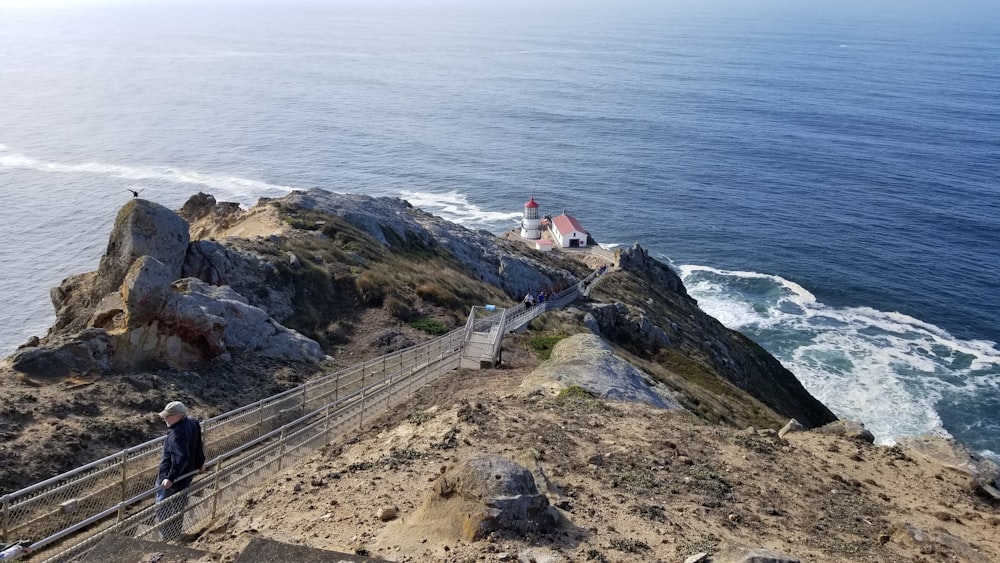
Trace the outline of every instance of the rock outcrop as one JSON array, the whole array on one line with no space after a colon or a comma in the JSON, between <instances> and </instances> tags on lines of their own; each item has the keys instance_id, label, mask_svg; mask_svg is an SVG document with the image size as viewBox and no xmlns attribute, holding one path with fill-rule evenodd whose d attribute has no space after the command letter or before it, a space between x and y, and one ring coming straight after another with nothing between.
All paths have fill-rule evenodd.
<instances>
[{"instance_id":1,"label":"rock outcrop","mask_svg":"<svg viewBox=\"0 0 1000 563\"><path fill-rule=\"evenodd\" d=\"M610 285L615 288L610 294L621 301L591 305L587 309L592 319L591 325L605 338L641 356L652 357L662 349L676 350L682 355L702 363L713 373L754 397L784 417L796 419L807 428L813 428L835 421L836 417L826 406L812 396L780 362L747 337L724 326L699 308L696 301L688 295L679 277L665 264L650 257L647 251L637 244L620 253L618 263L620 271L610 273L606 276L617 276L622 284L608 284L606 280L597 285L598 291ZM643 303L629 302L629 291L644 295L656 295Z\"/></svg>"},{"instance_id":2,"label":"rock outcrop","mask_svg":"<svg viewBox=\"0 0 1000 563\"><path fill-rule=\"evenodd\" d=\"M352 194L337 194L323 190L311 190L307 192L295 192L280 201L289 208L306 210L344 218L390 248L425 247L440 246L461 263L471 277L500 288L510 297L518 300L528 292L536 292L542 289L560 290L577 281L571 272L554 267L544 262L526 257L521 248L486 231L474 231L412 207L408 202L393 198L375 198Z\"/></svg>"},{"instance_id":3,"label":"rock outcrop","mask_svg":"<svg viewBox=\"0 0 1000 563\"><path fill-rule=\"evenodd\" d=\"M468 542L477 541L496 531L506 530L521 533L543 533L554 528L558 520L545 495L539 493L530 471L507 458L497 455L487 455L464 460L448 468L435 482L433 490L417 513L414 524L419 525L429 522L449 528L443 533Z\"/></svg>"},{"instance_id":4,"label":"rock outcrop","mask_svg":"<svg viewBox=\"0 0 1000 563\"><path fill-rule=\"evenodd\" d=\"M176 213L148 200L132 199L120 210L97 271L68 278L51 293L58 318L47 336L35 346L19 349L11 358L12 368L32 376L49 377L127 369L152 362L179 367L209 360L251 354L276 359L315 362L325 357L318 344L283 326L224 283L230 280L260 278L260 274L243 276L249 271L268 271L248 259L209 241L190 242L188 223ZM281 298L267 301L281 312ZM193 272L207 278L182 277Z\"/></svg>"},{"instance_id":5,"label":"rock outcrop","mask_svg":"<svg viewBox=\"0 0 1000 563\"><path fill-rule=\"evenodd\" d=\"M614 355L610 348L597 336L590 334L578 334L560 341L553 349L550 359L525 378L521 384L521 389L529 393L540 390L554 395L569 387L580 387L595 396L603 399L620 401L641 402L661 408L679 408L678 404L672 398L669 389L655 382L631 364Z\"/></svg>"}]
</instances>

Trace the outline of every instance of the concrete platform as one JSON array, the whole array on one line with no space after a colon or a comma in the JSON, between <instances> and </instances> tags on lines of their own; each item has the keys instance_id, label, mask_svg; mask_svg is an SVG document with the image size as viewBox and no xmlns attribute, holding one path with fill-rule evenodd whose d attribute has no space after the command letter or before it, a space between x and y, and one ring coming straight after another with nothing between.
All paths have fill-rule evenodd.
<instances>
[{"instance_id":1,"label":"concrete platform","mask_svg":"<svg viewBox=\"0 0 1000 563\"><path fill-rule=\"evenodd\" d=\"M82 561L82 563L139 563L153 561L160 563L194 563L200 561L214 561L220 558L209 552L163 543L111 535L106 537L93 548Z\"/></svg>"},{"instance_id":2,"label":"concrete platform","mask_svg":"<svg viewBox=\"0 0 1000 563\"><path fill-rule=\"evenodd\" d=\"M234 563L267 563L284 562L307 563L349 563L382 562L386 560L369 557L324 550L298 545L284 543L256 536L251 541L236 559Z\"/></svg>"}]
</instances>

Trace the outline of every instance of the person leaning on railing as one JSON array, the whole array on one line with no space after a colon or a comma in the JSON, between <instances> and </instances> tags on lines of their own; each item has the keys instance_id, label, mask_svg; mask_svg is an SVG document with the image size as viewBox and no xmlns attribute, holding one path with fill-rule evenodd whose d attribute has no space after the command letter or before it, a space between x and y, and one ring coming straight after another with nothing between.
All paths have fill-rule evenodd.
<instances>
[{"instance_id":1,"label":"person leaning on railing","mask_svg":"<svg viewBox=\"0 0 1000 563\"><path fill-rule=\"evenodd\" d=\"M205 462L200 422L188 416L188 408L178 400L169 403L159 415L170 430L165 440L157 478L156 515L157 521L162 523L160 532L164 540L172 539L181 533L183 522L182 514L187 504L187 488L193 480L194 473L203 471Z\"/></svg>"}]
</instances>

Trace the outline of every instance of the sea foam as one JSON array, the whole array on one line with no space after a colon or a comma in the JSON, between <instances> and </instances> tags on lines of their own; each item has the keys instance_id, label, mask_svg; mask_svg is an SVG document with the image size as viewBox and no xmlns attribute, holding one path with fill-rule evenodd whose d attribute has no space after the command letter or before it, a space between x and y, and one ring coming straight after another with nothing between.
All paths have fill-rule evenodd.
<instances>
[{"instance_id":1,"label":"sea foam","mask_svg":"<svg viewBox=\"0 0 1000 563\"><path fill-rule=\"evenodd\" d=\"M456 191L440 193L413 191L400 191L400 197L416 207L455 223L471 228L483 228L489 230L505 230L514 227L513 221L521 218L523 214L519 212L506 212L486 211L479 206L469 201L466 195Z\"/></svg>"},{"instance_id":2,"label":"sea foam","mask_svg":"<svg viewBox=\"0 0 1000 563\"><path fill-rule=\"evenodd\" d=\"M926 433L947 435L964 429L946 426L940 406L949 398L987 393L995 395L1000 385L1000 350L993 341L958 339L939 327L902 313L881 311L868 307L832 307L821 302L803 286L779 276L752 272L722 270L703 266L685 265L677 267L691 295L698 300L701 308L727 326L747 334L771 352L800 379L810 392L830 407L839 416L863 421L883 444L891 444L898 438ZM983 412L983 424L1000 426L995 413Z\"/></svg>"},{"instance_id":3,"label":"sea foam","mask_svg":"<svg viewBox=\"0 0 1000 563\"><path fill-rule=\"evenodd\" d=\"M134 181L160 182L198 185L206 188L220 200L235 201L245 205L252 204L258 197L283 195L295 190L290 186L269 183L258 180L229 175L220 175L164 166L146 167L97 162L90 162L71 164L48 161L16 153L0 155L0 169L17 169L60 174L89 174Z\"/></svg>"}]
</instances>

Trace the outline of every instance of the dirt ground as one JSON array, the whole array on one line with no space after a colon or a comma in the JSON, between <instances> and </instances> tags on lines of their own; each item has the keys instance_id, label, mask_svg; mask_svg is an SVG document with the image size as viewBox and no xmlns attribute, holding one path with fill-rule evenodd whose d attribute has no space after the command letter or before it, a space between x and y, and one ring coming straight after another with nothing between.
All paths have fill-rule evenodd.
<instances>
[{"instance_id":1,"label":"dirt ground","mask_svg":"<svg viewBox=\"0 0 1000 563\"><path fill-rule=\"evenodd\" d=\"M811 562L1000 561L1000 510L973 495L967 475L900 447L881 447L815 432L793 433L779 440L774 429L731 429L710 425L683 411L661 411L644 405L525 394L517 386L537 362L521 340L505 345L504 369L456 372L429 386L362 436L334 445L271 481L224 518L207 527L190 545L232 558L256 535L312 547L366 554L392 561L599 561L681 561L697 553L734 554L743 548L764 548ZM564 519L558 531L542 534L496 533L476 543L464 543L455 531L422 509L439 474L457 461L486 454L502 454L543 475L551 485L542 488ZM381 520L387 509L398 509L398 517Z\"/></svg>"}]
</instances>

